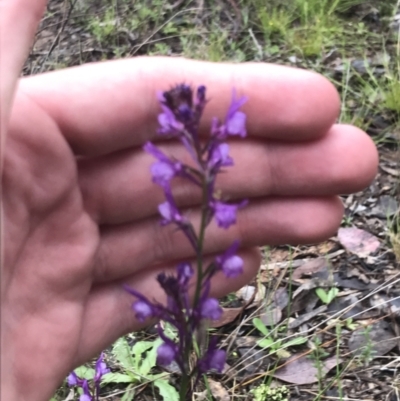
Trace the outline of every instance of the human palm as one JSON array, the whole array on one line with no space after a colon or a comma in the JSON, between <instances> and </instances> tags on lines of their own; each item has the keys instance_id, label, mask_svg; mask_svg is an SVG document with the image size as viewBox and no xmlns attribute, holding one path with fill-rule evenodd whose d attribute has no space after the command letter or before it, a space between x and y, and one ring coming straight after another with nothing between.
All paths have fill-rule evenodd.
<instances>
[{"instance_id":1,"label":"human palm","mask_svg":"<svg viewBox=\"0 0 400 401\"><path fill-rule=\"evenodd\" d=\"M257 246L263 244L308 243L324 239L334 232L341 220L342 206L336 194L359 190L371 180L376 171L376 153L370 140L357 128L333 125L338 111L338 98L331 85L319 76L303 71L263 65L220 65L173 59L140 58L86 66L21 80L12 112L4 156L3 177L4 246L5 258L2 282L2 321L3 341L9 345L2 356L3 361L14 361L7 380L16 382L20 399L45 400L72 368L94 356L122 334L140 328L130 308L131 298L122 288L123 282L162 301L155 279L160 270L173 269L177 261L194 258L191 248L180 233L158 224L157 205L163 201L162 191L152 184L149 169L152 159L141 149L145 142L156 138L157 105L156 92L182 81L207 85L210 100L201 132L205 135L214 114L221 118L229 102L233 84L240 94L250 97L244 109L248 117L248 139L230 144L235 166L220 178L217 187L231 200L249 198L249 206L240 211L237 225L226 231L210 225L205 250L210 256L224 250L237 238L241 241L246 273L236 279L227 280L217 276L213 285L214 295L219 296L233 290L248 281L256 273L260 259ZM199 215L200 194L190 185L177 180L172 189L179 204L196 225ZM165 141L159 144L165 152L184 159L184 149L175 141Z\"/></svg>"}]
</instances>

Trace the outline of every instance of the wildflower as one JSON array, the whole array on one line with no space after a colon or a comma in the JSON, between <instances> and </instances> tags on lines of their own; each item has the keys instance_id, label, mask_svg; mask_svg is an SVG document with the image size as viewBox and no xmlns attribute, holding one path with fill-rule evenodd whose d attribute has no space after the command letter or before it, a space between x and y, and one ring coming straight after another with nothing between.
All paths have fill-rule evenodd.
<instances>
[{"instance_id":1,"label":"wildflower","mask_svg":"<svg viewBox=\"0 0 400 401\"><path fill-rule=\"evenodd\" d=\"M162 203L158 206L158 210L163 219L161 223L164 225L175 222L176 223L184 223L185 221L184 217L182 216L177 207L172 197L171 195L171 197L167 197L167 201L166 201Z\"/></svg>"},{"instance_id":2,"label":"wildflower","mask_svg":"<svg viewBox=\"0 0 400 401\"><path fill-rule=\"evenodd\" d=\"M79 401L93 401L93 397L91 395L89 388L88 381L86 380L84 380L82 386L83 394L80 396Z\"/></svg>"},{"instance_id":3,"label":"wildflower","mask_svg":"<svg viewBox=\"0 0 400 401\"><path fill-rule=\"evenodd\" d=\"M219 305L219 303L217 299L213 298L208 298L202 303L201 308L201 317L213 320L218 320L222 315L222 309Z\"/></svg>"},{"instance_id":4,"label":"wildflower","mask_svg":"<svg viewBox=\"0 0 400 401\"><path fill-rule=\"evenodd\" d=\"M222 373L225 364L226 356L226 352L222 350L218 349L216 349L207 355L208 357L208 362L207 371L210 371L214 370L219 373Z\"/></svg>"},{"instance_id":5,"label":"wildflower","mask_svg":"<svg viewBox=\"0 0 400 401\"><path fill-rule=\"evenodd\" d=\"M132 306L132 308L136 313L135 317L139 320L137 321L143 322L148 318L153 316L153 309L150 304L141 300L137 300Z\"/></svg>"},{"instance_id":6,"label":"wildflower","mask_svg":"<svg viewBox=\"0 0 400 401\"><path fill-rule=\"evenodd\" d=\"M159 184L161 187L166 188L173 177L182 173L182 165L179 161L174 161L167 156L160 150L150 142L147 142L144 146L144 150L152 155L158 159L158 162L152 164L151 168L152 180L155 183Z\"/></svg>"},{"instance_id":7,"label":"wildflower","mask_svg":"<svg viewBox=\"0 0 400 401\"><path fill-rule=\"evenodd\" d=\"M239 276L243 271L243 260L239 256L235 255L239 245L238 241L235 241L225 252L225 253L217 257L215 261L218 267L224 272L225 276L229 278L233 278Z\"/></svg>"},{"instance_id":8,"label":"wildflower","mask_svg":"<svg viewBox=\"0 0 400 401\"><path fill-rule=\"evenodd\" d=\"M234 90L233 91L231 104L229 108L225 119L225 123L224 130L226 135L238 136L242 137L242 138L246 136L246 127L245 129L246 121L246 114L238 110L248 99L244 97L236 99L236 94Z\"/></svg>"},{"instance_id":9,"label":"wildflower","mask_svg":"<svg viewBox=\"0 0 400 401\"><path fill-rule=\"evenodd\" d=\"M237 217L237 213L238 209L242 207L248 203L245 201L238 204L230 204L222 202L218 200L211 201L211 206L213 210L215 219L219 227L227 229L232 225L236 223Z\"/></svg>"},{"instance_id":10,"label":"wildflower","mask_svg":"<svg viewBox=\"0 0 400 401\"><path fill-rule=\"evenodd\" d=\"M214 213L215 218L218 225L219 226L226 229L232 225L236 223L236 218L238 207L237 205L224 203L219 201L215 201L213 205Z\"/></svg>"},{"instance_id":11,"label":"wildflower","mask_svg":"<svg viewBox=\"0 0 400 401\"><path fill-rule=\"evenodd\" d=\"M95 365L95 374L94 381L96 382L100 382L101 378L106 374L110 372L110 369L109 369L104 361L104 353L101 353Z\"/></svg>"},{"instance_id":12,"label":"wildflower","mask_svg":"<svg viewBox=\"0 0 400 401\"><path fill-rule=\"evenodd\" d=\"M126 285L124 285L125 290L138 299L132 304L132 309L135 313L135 317L137 318L139 322L143 322L147 319L151 317L160 317L160 308L156 305L152 303L144 296L139 292L132 288Z\"/></svg>"},{"instance_id":13,"label":"wildflower","mask_svg":"<svg viewBox=\"0 0 400 401\"><path fill-rule=\"evenodd\" d=\"M79 401L94 401L99 399L100 389L100 384L102 377L111 371L106 365L104 361L104 355L105 354L101 353L95 365L95 374L93 378L93 385L91 390L89 383L87 379L80 378L75 372L71 372L68 377L67 380L69 386L77 386L82 388L83 394L80 396Z\"/></svg>"},{"instance_id":14,"label":"wildflower","mask_svg":"<svg viewBox=\"0 0 400 401\"><path fill-rule=\"evenodd\" d=\"M162 366L167 366L171 364L174 360L176 357L177 352L177 348L175 344L167 343L162 343L157 349L157 363Z\"/></svg>"},{"instance_id":15,"label":"wildflower","mask_svg":"<svg viewBox=\"0 0 400 401\"><path fill-rule=\"evenodd\" d=\"M233 160L229 155L229 145L225 143L220 143L211 149L210 154L210 159L208 163L209 167L213 169L218 169L221 167L225 167L234 165L233 164Z\"/></svg>"},{"instance_id":16,"label":"wildflower","mask_svg":"<svg viewBox=\"0 0 400 401\"><path fill-rule=\"evenodd\" d=\"M223 371L225 365L226 357L226 352L217 348L217 342L215 337L212 337L209 343L209 347L207 351L203 357L199 360L198 365L199 373L201 374L213 371L220 373Z\"/></svg>"},{"instance_id":17,"label":"wildflower","mask_svg":"<svg viewBox=\"0 0 400 401\"><path fill-rule=\"evenodd\" d=\"M225 351L218 349L216 338L211 339L204 354L194 353L193 341L201 331L203 319L217 320L222 316L222 310L217 299L209 296L212 278L217 271L222 270L227 277L237 277L243 270L243 260L236 255L239 245L237 241L206 268L203 265L205 229L214 217L218 226L226 229L236 223L238 210L245 205L246 201L236 204L224 203L215 192L216 177L222 168L231 166L235 163L229 154L229 145L223 141L231 136L245 137L246 133L246 115L238 109L246 102L246 98L237 98L234 90L229 109L223 122L213 119L209 140L200 139L199 132L200 119L207 101L205 86L199 86L195 92L189 85L181 84L158 95L162 111L158 117L160 133L170 135L180 140L194 161L194 165L187 165L166 155L157 147L148 141L143 148L157 160L151 167L152 181L162 187L166 200L157 206L162 219L161 224L173 224L184 233L189 240L196 254L197 283L191 284L195 273L191 264L187 262L178 263L176 274L159 273L156 279L166 295L165 304L151 301L135 289L125 287L136 299L132 305L136 318L142 322L149 318L158 318L172 325L177 331L176 339L169 338L165 333L162 326L158 324L159 337L164 341L157 349L157 363L165 367L174 361L182 371L182 384L180 394L180 401L187 400L194 389L189 387L191 379L199 380L201 374L211 371L223 372L226 356ZM171 181L177 176L189 180L203 190L203 198L200 232L193 227L190 221L184 216L176 203L171 190ZM193 364L191 359L194 354L198 362ZM193 292L193 303L189 302Z\"/></svg>"},{"instance_id":18,"label":"wildflower","mask_svg":"<svg viewBox=\"0 0 400 401\"><path fill-rule=\"evenodd\" d=\"M73 371L68 375L67 380L67 382L69 386L81 385L80 384L80 380L76 373Z\"/></svg>"},{"instance_id":19,"label":"wildflower","mask_svg":"<svg viewBox=\"0 0 400 401\"><path fill-rule=\"evenodd\" d=\"M177 268L178 276L178 282L183 286L187 286L189 280L193 277L194 273L192 266L188 263L184 262L179 264Z\"/></svg>"}]
</instances>

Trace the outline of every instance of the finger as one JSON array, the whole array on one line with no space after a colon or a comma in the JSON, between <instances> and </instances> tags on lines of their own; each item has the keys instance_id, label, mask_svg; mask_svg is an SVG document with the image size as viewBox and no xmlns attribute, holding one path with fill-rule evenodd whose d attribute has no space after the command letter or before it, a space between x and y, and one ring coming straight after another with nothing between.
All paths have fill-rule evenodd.
<instances>
[{"instance_id":1,"label":"finger","mask_svg":"<svg viewBox=\"0 0 400 401\"><path fill-rule=\"evenodd\" d=\"M268 64L221 64L174 58L145 57L88 65L28 78L23 80L20 87L38 102L58 123L68 141L78 154L103 154L141 144L155 137L157 116L160 110L156 97L156 91L165 90L178 83L189 82L195 86L202 84L207 85L209 101L202 127L209 126L212 116L224 117L231 99L232 87L236 88L238 94L248 96L249 100L243 108L248 117L248 132L253 136L283 140L303 141L323 136L338 117L339 103L337 92L329 81L317 74L303 70Z\"/></svg>"},{"instance_id":2,"label":"finger","mask_svg":"<svg viewBox=\"0 0 400 401\"><path fill-rule=\"evenodd\" d=\"M0 3L0 60L1 82L0 90L0 116L1 120L4 125L0 127L0 134L4 132L2 128L6 128L6 120L8 120L15 85L18 78L24 61L34 37L34 33L43 13L46 2L45 0L2 0Z\"/></svg>"},{"instance_id":3,"label":"finger","mask_svg":"<svg viewBox=\"0 0 400 401\"><path fill-rule=\"evenodd\" d=\"M149 323L139 323L136 319L131 307L134 298L123 289L123 284L127 284L135 289L148 296L150 300L165 301L165 295L156 280L157 274L163 271L175 273L176 265L165 265L156 269L143 271L140 275L135 275L121 282L116 282L102 286L98 286L94 288L87 302L82 333L78 355L77 366L104 349L123 334L142 328ZM238 277L228 279L221 273L216 274L212 281L210 296L220 297L240 288L251 280L256 274L260 265L261 257L258 249L246 249L239 252L244 262L244 273Z\"/></svg>"},{"instance_id":4,"label":"finger","mask_svg":"<svg viewBox=\"0 0 400 401\"><path fill-rule=\"evenodd\" d=\"M258 140L235 142L231 144L231 153L236 165L219 176L217 186L225 197L230 200L271 196L325 196L359 191L375 177L378 159L375 147L370 138L359 129L349 126L337 125L332 128L326 136L312 142L302 143L266 142ZM106 156L97 160L82 162L80 170L80 180L86 208L95 220L102 224L118 224L153 215L164 196L160 188L151 182L150 167L154 157L138 150ZM184 206L197 205L201 200L201 191L191 183L184 180L173 180L173 191L178 204ZM185 150L173 141L161 146L165 153L185 162L190 162Z\"/></svg>"},{"instance_id":5,"label":"finger","mask_svg":"<svg viewBox=\"0 0 400 401\"><path fill-rule=\"evenodd\" d=\"M326 198L273 198L266 200L254 201L239 211L237 223L227 230L221 230L213 221L208 228L205 243L205 250L206 254L220 253L230 246L237 238L243 247L249 247L269 244L270 245L309 243L314 243L330 237L336 232L342 218L343 208L341 201L335 197ZM189 259L194 257L194 251L182 232L172 225L166 226L160 226L158 217L137 223L103 228L94 277L95 281L100 282L120 279L163 261L177 261ZM185 212L196 229L200 223L200 213L198 209Z\"/></svg>"}]
</instances>

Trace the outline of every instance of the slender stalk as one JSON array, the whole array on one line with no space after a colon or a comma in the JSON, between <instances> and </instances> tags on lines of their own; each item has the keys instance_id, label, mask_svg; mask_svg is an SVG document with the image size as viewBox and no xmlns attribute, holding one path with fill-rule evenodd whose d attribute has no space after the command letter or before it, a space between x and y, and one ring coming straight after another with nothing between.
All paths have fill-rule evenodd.
<instances>
[{"instance_id":1,"label":"slender stalk","mask_svg":"<svg viewBox=\"0 0 400 401\"><path fill-rule=\"evenodd\" d=\"M203 250L205 234L207 223L208 203L208 199L207 176L203 178L202 192L202 212L197 248L197 278L196 289L194 299L194 307L196 307L200 298L202 286L203 274Z\"/></svg>"}]
</instances>

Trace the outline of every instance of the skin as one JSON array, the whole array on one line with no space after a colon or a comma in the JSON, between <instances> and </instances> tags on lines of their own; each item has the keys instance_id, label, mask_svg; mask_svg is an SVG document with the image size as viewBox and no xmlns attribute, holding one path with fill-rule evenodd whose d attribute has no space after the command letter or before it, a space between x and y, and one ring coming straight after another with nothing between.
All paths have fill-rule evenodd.
<instances>
[{"instance_id":1,"label":"skin","mask_svg":"<svg viewBox=\"0 0 400 401\"><path fill-rule=\"evenodd\" d=\"M248 139L229 142L235 165L219 178L218 187L229 200L249 199L249 206L240 211L237 224L225 232L212 224L207 232L206 253L210 257L223 251L238 237L242 245L240 253L245 262L245 274L235 279L215 277L212 290L213 296L221 296L242 286L255 275L260 263L259 245L318 242L334 234L341 221L343 207L337 195L361 190L375 177L378 159L375 147L367 135L355 127L334 124L339 112L339 98L333 86L324 78L311 72L266 64L216 64L179 59L139 58L87 65L18 80L19 72L45 4L43 0L3 0L0 11L1 93L2 254L1 275L1 399L39 401L48 400L64 377L75 367L93 357L124 333L141 328L130 308L133 298L122 289L123 282L162 301L163 297L155 281L158 271L173 270L178 260L191 260L195 256L183 236L171 227L160 227L156 206L164 200L161 190L151 183L149 168L153 159L141 150L146 140L156 140L158 106L155 93L179 82L207 85L209 102L200 132L206 136L212 116L222 117L229 104L232 87L250 99L243 108L248 117ZM189 184L176 179L173 190L179 205L186 210L194 224L198 225L200 194ZM175 141L158 143L166 153L185 159L184 149Z\"/></svg>"}]
</instances>

